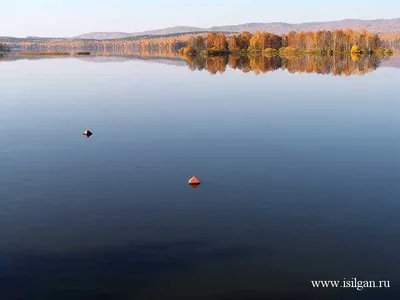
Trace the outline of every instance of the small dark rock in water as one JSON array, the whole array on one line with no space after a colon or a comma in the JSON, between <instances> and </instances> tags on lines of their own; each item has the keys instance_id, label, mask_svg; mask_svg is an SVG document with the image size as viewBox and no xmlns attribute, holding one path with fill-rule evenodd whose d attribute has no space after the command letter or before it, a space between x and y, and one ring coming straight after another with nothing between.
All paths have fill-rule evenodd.
<instances>
[{"instance_id":1,"label":"small dark rock in water","mask_svg":"<svg viewBox=\"0 0 400 300\"><path fill-rule=\"evenodd\" d=\"M83 133L83 135L87 136L85 137L89 137L94 134L89 130L85 130Z\"/></svg>"}]
</instances>

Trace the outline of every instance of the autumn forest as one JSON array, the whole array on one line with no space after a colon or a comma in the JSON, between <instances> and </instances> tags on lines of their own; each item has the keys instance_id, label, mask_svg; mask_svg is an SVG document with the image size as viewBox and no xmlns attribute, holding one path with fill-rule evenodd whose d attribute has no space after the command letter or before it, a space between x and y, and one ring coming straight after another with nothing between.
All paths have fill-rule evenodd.
<instances>
[{"instance_id":1,"label":"autumn forest","mask_svg":"<svg viewBox=\"0 0 400 300\"><path fill-rule=\"evenodd\" d=\"M227 36L222 33L209 33L207 37L192 37L184 48L180 49L181 53L188 55L195 55L201 53L215 55L227 53L249 53L253 52L274 53L281 52L317 54L364 53L362 54L385 53L390 54L392 50L383 48L383 45L378 35L367 31L355 31L349 29L345 30L324 31L312 32L290 32L286 35L278 35L266 32L262 32L256 31L252 34L248 32L244 32Z\"/></svg>"},{"instance_id":2,"label":"autumn forest","mask_svg":"<svg viewBox=\"0 0 400 300\"><path fill-rule=\"evenodd\" d=\"M155 36L143 36L119 39L103 40L88 40L58 39L42 40L16 39L3 42L3 46L20 51L90 51L94 53L101 52L112 52L116 53L135 52L179 53L192 56L200 54L213 55L256 53L276 54L281 53L330 54L350 53L371 54L391 54L391 47L396 45L395 41L382 40L379 35L364 30L358 31L348 29L343 30L308 32L290 32L285 35L277 35L272 33L255 31L254 33L244 32L235 34L226 32L202 32Z\"/></svg>"}]
</instances>

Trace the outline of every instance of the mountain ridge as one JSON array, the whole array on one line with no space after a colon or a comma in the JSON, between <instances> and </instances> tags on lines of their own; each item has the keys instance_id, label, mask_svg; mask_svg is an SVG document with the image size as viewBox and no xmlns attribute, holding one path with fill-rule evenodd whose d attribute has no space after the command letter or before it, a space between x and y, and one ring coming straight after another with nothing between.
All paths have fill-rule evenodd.
<instances>
[{"instance_id":1,"label":"mountain ridge","mask_svg":"<svg viewBox=\"0 0 400 300\"><path fill-rule=\"evenodd\" d=\"M266 31L277 34L286 34L290 31L314 31L323 30L344 29L349 28L355 30L365 29L365 30L380 34L387 33L395 33L400 32L400 18L395 18L391 19L375 19L371 20L353 19L347 19L335 21L317 22L292 23L280 22L270 22L266 23L260 22L253 22L242 24L232 25L212 26L208 28L204 28L188 26L177 26L131 33L123 32L94 32L82 34L72 38L74 39L95 39L99 40L106 39L114 39L132 37L144 35L163 35L179 33L200 32L214 31L237 32L247 31L252 32L257 30Z\"/></svg>"}]
</instances>

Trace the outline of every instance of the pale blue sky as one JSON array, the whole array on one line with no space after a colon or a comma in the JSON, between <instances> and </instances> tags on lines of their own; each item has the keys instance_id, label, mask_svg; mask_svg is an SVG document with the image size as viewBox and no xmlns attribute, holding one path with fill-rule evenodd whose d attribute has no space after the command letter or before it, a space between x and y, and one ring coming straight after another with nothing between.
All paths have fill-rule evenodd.
<instances>
[{"instance_id":1,"label":"pale blue sky","mask_svg":"<svg viewBox=\"0 0 400 300\"><path fill-rule=\"evenodd\" d=\"M278 21L295 23L317 21L341 20L347 18L373 19L382 18L395 18L400 17L400 0L383 0L379 1L363 0L297 0L274 1L262 0L203 0L194 2L187 0L183 1L173 0L166 1L156 0L139 1L117 0L0 0L0 36L71 36L94 31L112 31L133 32L182 25L202 27L209 27L215 25L237 24L251 22L269 22Z\"/></svg>"}]
</instances>

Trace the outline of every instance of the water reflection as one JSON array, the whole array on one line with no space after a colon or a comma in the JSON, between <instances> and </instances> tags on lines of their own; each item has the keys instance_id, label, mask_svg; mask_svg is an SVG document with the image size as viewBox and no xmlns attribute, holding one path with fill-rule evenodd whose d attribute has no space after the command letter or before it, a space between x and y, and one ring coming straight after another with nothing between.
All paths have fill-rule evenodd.
<instances>
[{"instance_id":1,"label":"water reflection","mask_svg":"<svg viewBox=\"0 0 400 300\"><path fill-rule=\"evenodd\" d=\"M0 160L2 164L0 179L0 299L58 300L143 299L181 300L330 299L399 299L395 283L400 281L396 261L400 261L398 230L400 226L398 199L400 192L400 102L396 101L399 69L383 69L363 77L343 77L292 75L285 71L256 76L239 72L266 72L280 68L313 72L312 62L318 72L336 72L348 64L357 68L371 63L364 57L223 57L198 60L202 69L228 70L222 76L190 71L183 57L141 60L133 56L96 56L46 57L41 61L6 62L13 56L7 54L0 66L2 76L0 92L2 115ZM351 289L311 289L309 280L340 279L346 276L393 281L394 288L358 291ZM205 182L195 190L187 184L187 177L196 174ZM86 141L81 133L87 127L95 134ZM181 67L165 65L167 61Z\"/></svg>"},{"instance_id":2,"label":"water reflection","mask_svg":"<svg viewBox=\"0 0 400 300\"><path fill-rule=\"evenodd\" d=\"M377 56L359 56L357 55L327 56L264 56L260 55L256 56L236 56L232 55L230 56L202 57L203 56L189 57L185 57L187 64L191 70L207 70L210 74L224 73L228 66L232 69L241 71L247 73L251 71L258 75L259 74L277 70L279 69L286 70L291 73L306 73L329 74L342 76L357 75L362 75L376 70L384 58Z\"/></svg>"},{"instance_id":3,"label":"water reflection","mask_svg":"<svg viewBox=\"0 0 400 300\"><path fill-rule=\"evenodd\" d=\"M240 246L215 247L206 242L194 240L179 241L146 242L131 244L118 247L104 248L87 251L48 254L24 253L7 254L0 252L0 286L2 290L2 299L30 299L34 300L73 299L89 300L110 299L136 299L142 293L158 294L157 290L146 291L147 286L144 282L146 278L152 278L207 263L240 258L255 252L251 248ZM121 288L121 283L128 284L128 288ZM25 289L20 289L21 284ZM162 299L158 297L154 299Z\"/></svg>"},{"instance_id":4,"label":"water reflection","mask_svg":"<svg viewBox=\"0 0 400 300\"><path fill-rule=\"evenodd\" d=\"M140 51L124 50L113 51L106 49L101 51L97 50L92 52L90 56L71 56L75 58L91 62L120 62L139 59L142 60L163 62L165 64L182 65L186 65L192 70L206 70L211 74L224 73L228 68L236 70L240 70L245 73L252 72L258 75L279 69L286 70L290 73L305 73L328 74L341 76L358 75L363 75L371 72L375 70L384 62L390 66L396 62L392 58L383 56L350 54L352 55L338 55L334 56L322 55L273 55L269 56L261 55L239 55L215 56L207 57L199 55L195 56L182 56L175 52ZM60 58L59 56L26 56L15 53L2 57L0 54L0 61L14 61L24 59L35 60L39 59Z\"/></svg>"}]
</instances>

